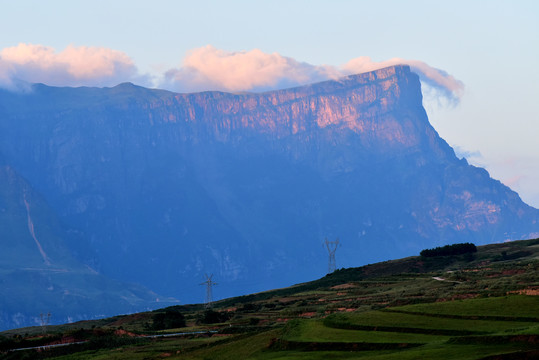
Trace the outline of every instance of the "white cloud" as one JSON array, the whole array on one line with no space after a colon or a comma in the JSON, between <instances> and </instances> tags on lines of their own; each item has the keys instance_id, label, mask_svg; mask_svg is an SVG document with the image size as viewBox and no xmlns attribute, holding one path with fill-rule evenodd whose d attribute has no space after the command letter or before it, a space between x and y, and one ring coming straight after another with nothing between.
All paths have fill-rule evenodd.
<instances>
[{"instance_id":1,"label":"white cloud","mask_svg":"<svg viewBox=\"0 0 539 360\"><path fill-rule=\"evenodd\" d=\"M172 69L166 72L163 80L159 85L176 91L187 92L206 90L216 90L237 92L242 91L261 91L299 85L336 78L347 75L371 71L389 66L400 64L408 64L419 75L423 83L437 91L437 96L441 95L452 100L457 100L461 95L463 88L463 84L450 75L421 61L396 58L380 62L375 62L364 56L352 59L342 66L318 65L313 65L274 53L269 54L257 49L239 52L228 52L209 45L204 47L191 50L185 58L181 67Z\"/></svg>"},{"instance_id":2,"label":"white cloud","mask_svg":"<svg viewBox=\"0 0 539 360\"><path fill-rule=\"evenodd\" d=\"M228 52L209 45L204 47L191 50L185 58L181 67L167 71L162 86L179 91L187 92L207 90L216 90L237 92L242 91L261 91L288 87L338 77L339 73L331 66L315 66L286 57L276 53L269 54L257 49L246 52Z\"/></svg>"},{"instance_id":3,"label":"white cloud","mask_svg":"<svg viewBox=\"0 0 539 360\"><path fill-rule=\"evenodd\" d=\"M186 55L181 66L166 71L157 83L152 83L149 75L140 75L131 57L120 51L101 47L69 46L58 52L54 48L41 45L22 44L0 50L0 87L15 88L20 82L33 83L41 82L52 86L113 86L119 83L129 81L145 86L155 86L175 91L186 92L217 90L234 92L251 91L263 91L284 88L337 78L348 75L370 71L397 64L408 64L420 77L425 87L425 94L430 97L452 102L460 97L463 87L462 83L443 71L432 67L421 61L395 58L386 61L374 62L368 56L355 58L340 66L308 64L276 53L265 53L258 49L248 51L232 52L218 49L210 45L192 50Z\"/></svg>"},{"instance_id":4,"label":"white cloud","mask_svg":"<svg viewBox=\"0 0 539 360\"><path fill-rule=\"evenodd\" d=\"M378 62L374 62L368 57L362 56L351 60L341 67L344 73L349 74L366 72L390 66L401 64L409 65L414 72L418 74L423 84L428 86L429 95L435 97L442 97L451 102L458 102L463 93L464 87L463 83L444 71L430 66L424 62L417 60L408 60L400 58L393 58L389 60Z\"/></svg>"},{"instance_id":5,"label":"white cloud","mask_svg":"<svg viewBox=\"0 0 539 360\"><path fill-rule=\"evenodd\" d=\"M119 51L101 47L69 46L59 52L48 46L22 43L16 46L2 49L0 53L0 85L4 87L14 87L18 81L33 83L40 82L56 86L112 86L122 82L136 80L142 81L144 78L138 75L137 69L132 60L124 53Z\"/></svg>"}]
</instances>

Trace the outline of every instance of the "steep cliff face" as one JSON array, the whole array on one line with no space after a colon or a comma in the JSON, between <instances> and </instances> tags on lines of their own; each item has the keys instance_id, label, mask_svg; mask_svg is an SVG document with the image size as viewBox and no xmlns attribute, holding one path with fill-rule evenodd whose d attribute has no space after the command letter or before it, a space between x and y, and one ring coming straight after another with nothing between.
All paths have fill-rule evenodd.
<instances>
[{"instance_id":1,"label":"steep cliff face","mask_svg":"<svg viewBox=\"0 0 539 360\"><path fill-rule=\"evenodd\" d=\"M419 78L406 66L397 66L298 88L255 94L231 94L216 92L178 94L123 84L113 88L58 88L36 85L32 94L19 95L5 92L0 94L0 149L7 161L39 190L64 222L80 232L82 240L68 242L80 260L94 264L98 270L123 280L139 281L157 291L178 297L183 301L201 301L204 291L197 285L205 272L214 274L223 286L215 293L224 296L288 284L323 275L328 257L321 245L324 238L340 237L343 249L337 251L338 268L418 253L423 248L454 242L471 241L477 244L538 236L538 211L524 204L516 193L489 177L487 172L456 158L453 151L430 125L423 106ZM80 251L82 245L96 252Z\"/></svg>"},{"instance_id":2,"label":"steep cliff face","mask_svg":"<svg viewBox=\"0 0 539 360\"><path fill-rule=\"evenodd\" d=\"M299 88L256 94L233 95L213 92L193 94L178 94L171 98L154 102L149 105L148 120L152 125L165 123L172 124L187 122L197 135L203 134L219 141L238 141L247 133L264 134L267 138L280 139L296 135L307 140L314 135L312 132L320 129L349 130L360 136L361 146L367 150L372 149L377 152L411 148L420 145L427 135L436 139L435 131L430 127L421 103L422 99L418 77L410 71L408 67L391 67L373 72L351 76L337 81L329 81ZM448 152L448 146L433 141L430 145L435 151Z\"/></svg>"}]
</instances>

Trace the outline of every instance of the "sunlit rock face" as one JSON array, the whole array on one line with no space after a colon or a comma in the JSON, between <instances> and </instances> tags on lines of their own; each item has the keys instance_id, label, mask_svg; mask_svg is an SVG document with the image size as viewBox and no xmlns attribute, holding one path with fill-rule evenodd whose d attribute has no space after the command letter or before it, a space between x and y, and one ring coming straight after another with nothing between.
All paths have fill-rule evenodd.
<instances>
[{"instance_id":1,"label":"sunlit rock face","mask_svg":"<svg viewBox=\"0 0 539 360\"><path fill-rule=\"evenodd\" d=\"M124 84L111 88L55 88L36 84L31 94L0 93L0 150L9 164L43 194L62 222L81 236L68 244L80 261L91 263L97 270L121 280L142 283L157 292L174 296L187 303L204 301L204 289L197 285L211 272L220 284L213 292L220 297L290 284L322 276L327 268L327 251L321 246L325 238L339 238L342 245L336 252L337 267L348 267L418 253L421 249L455 242L474 242L478 244L539 236L538 211L524 204L516 193L490 177L486 171L457 158L449 145L432 128L423 107L419 78L406 66L395 66L371 72L296 88L256 94L233 94L218 92L179 94Z\"/></svg>"}]
</instances>

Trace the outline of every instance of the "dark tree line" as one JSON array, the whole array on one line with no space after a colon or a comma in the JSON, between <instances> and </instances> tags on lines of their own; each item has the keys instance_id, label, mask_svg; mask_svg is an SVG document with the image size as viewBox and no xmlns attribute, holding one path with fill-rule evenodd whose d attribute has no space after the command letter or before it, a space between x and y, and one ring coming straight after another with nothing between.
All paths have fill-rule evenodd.
<instances>
[{"instance_id":1,"label":"dark tree line","mask_svg":"<svg viewBox=\"0 0 539 360\"><path fill-rule=\"evenodd\" d=\"M472 243L457 243L459 244L446 245L442 247L438 247L431 249L425 249L420 252L420 256L424 257L449 256L454 255L458 255L478 252L476 246Z\"/></svg>"}]
</instances>

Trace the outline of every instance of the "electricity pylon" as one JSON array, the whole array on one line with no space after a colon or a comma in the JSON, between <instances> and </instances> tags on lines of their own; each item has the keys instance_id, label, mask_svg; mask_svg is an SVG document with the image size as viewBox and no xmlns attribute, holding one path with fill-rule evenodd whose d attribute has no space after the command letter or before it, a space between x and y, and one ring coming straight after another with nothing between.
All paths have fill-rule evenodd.
<instances>
[{"instance_id":1,"label":"electricity pylon","mask_svg":"<svg viewBox=\"0 0 539 360\"><path fill-rule=\"evenodd\" d=\"M41 313L40 314L41 325L43 334L46 332L46 328L49 324L50 323L51 315L49 311L47 314Z\"/></svg>"},{"instance_id":2,"label":"electricity pylon","mask_svg":"<svg viewBox=\"0 0 539 360\"><path fill-rule=\"evenodd\" d=\"M199 285L206 285L206 293L205 308L209 309L212 305L213 300L212 297L212 287L213 285L217 285L217 283L212 280L213 275L212 273L209 277L206 273L205 275L206 279L207 280Z\"/></svg>"},{"instance_id":3,"label":"electricity pylon","mask_svg":"<svg viewBox=\"0 0 539 360\"><path fill-rule=\"evenodd\" d=\"M325 244L327 248L329 257L328 262L328 274L333 273L336 269L336 264L335 253L339 244L339 240L337 237L336 241L329 241L326 237L325 242Z\"/></svg>"}]
</instances>

